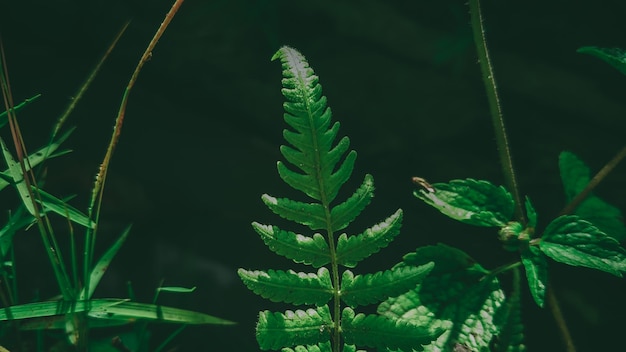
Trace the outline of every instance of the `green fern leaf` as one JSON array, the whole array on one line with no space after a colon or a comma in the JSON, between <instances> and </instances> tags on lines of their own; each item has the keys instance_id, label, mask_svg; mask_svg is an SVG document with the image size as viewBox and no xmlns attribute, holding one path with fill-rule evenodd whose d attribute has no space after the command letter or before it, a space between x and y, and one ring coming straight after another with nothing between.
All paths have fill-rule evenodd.
<instances>
[{"instance_id":1,"label":"green fern leaf","mask_svg":"<svg viewBox=\"0 0 626 352\"><path fill-rule=\"evenodd\" d=\"M313 309L291 311L289 310L284 313L266 311L260 312L256 333L257 341L262 350L273 350L303 344L316 344L328 342L330 339L329 328L333 323L328 306L324 305Z\"/></svg>"},{"instance_id":2,"label":"green fern leaf","mask_svg":"<svg viewBox=\"0 0 626 352\"><path fill-rule=\"evenodd\" d=\"M342 315L342 321L344 334L346 342L351 344L360 345L382 349L386 348L423 351L423 345L426 345L437 339L443 332L441 329L431 330L407 320L399 319L395 319L378 315L366 315L361 313L356 315L354 311L349 308L344 308Z\"/></svg>"},{"instance_id":3,"label":"green fern leaf","mask_svg":"<svg viewBox=\"0 0 626 352\"><path fill-rule=\"evenodd\" d=\"M325 239L322 235L317 233L310 237L305 236L288 231L284 231L275 226L270 226L264 225L254 222L252 225L255 230L261 237L265 243L271 250L292 260L297 263L303 263L318 268L330 262L330 251L327 243Z\"/></svg>"},{"instance_id":4,"label":"green fern leaf","mask_svg":"<svg viewBox=\"0 0 626 352\"><path fill-rule=\"evenodd\" d=\"M319 343L321 344L303 346L301 345L296 346L293 348L283 348L282 347L281 352L332 352L331 348L330 343Z\"/></svg>"},{"instance_id":5,"label":"green fern leaf","mask_svg":"<svg viewBox=\"0 0 626 352\"><path fill-rule=\"evenodd\" d=\"M331 121L331 110L326 105L326 99L322 94L322 89L319 80L302 55L294 49L287 47L283 47L273 56L272 60L280 59L283 70L283 87L282 92L287 101L283 104L285 111L284 119L295 131L285 130L283 134L285 138L293 147L281 146L281 152L288 161L301 170L305 174L298 173L291 170L280 161L277 165L279 174L284 181L292 187L325 204L331 203L336 196L339 189L348 179L351 175L356 157L356 151L350 151L341 164L336 166L349 147L349 139L345 136L333 148L332 144L335 139L340 125L337 121L329 128Z\"/></svg>"},{"instance_id":6,"label":"green fern leaf","mask_svg":"<svg viewBox=\"0 0 626 352\"><path fill-rule=\"evenodd\" d=\"M261 271L252 271L239 269L238 273L244 283L249 289L265 298L275 302L283 302L297 304L310 304L321 305L327 303L332 297L332 285L329 270L323 267L318 270L317 274L309 273L298 273L292 270L286 271L275 270Z\"/></svg>"},{"instance_id":7,"label":"green fern leaf","mask_svg":"<svg viewBox=\"0 0 626 352\"><path fill-rule=\"evenodd\" d=\"M366 230L361 234L353 236L348 236L344 233L338 238L337 245L337 260L339 264L352 268L356 266L358 262L385 247L399 234L402 220L402 210L399 209L384 221Z\"/></svg>"},{"instance_id":8,"label":"green fern leaf","mask_svg":"<svg viewBox=\"0 0 626 352\"><path fill-rule=\"evenodd\" d=\"M426 346L426 351L450 351L458 344L467 346L473 350L487 349L492 338L499 333L501 325L498 317L502 315L502 308L504 301L504 294L496 277L485 276L489 272L477 264L466 254L457 249L440 244L419 248L410 255L405 256L404 262L397 265L422 265L434 260L436 266L427 277L414 289L402 295L387 300L379 305L378 313L391 318L410 320L417 324L447 329L432 345Z\"/></svg>"},{"instance_id":9,"label":"green fern leaf","mask_svg":"<svg viewBox=\"0 0 626 352\"><path fill-rule=\"evenodd\" d=\"M348 305L352 307L380 302L384 299L398 295L405 292L419 284L422 280L434 267L434 263L430 263L416 267L410 266L400 267L372 274L359 275L355 276L351 271L345 270L342 276L342 300Z\"/></svg>"},{"instance_id":10,"label":"green fern leaf","mask_svg":"<svg viewBox=\"0 0 626 352\"><path fill-rule=\"evenodd\" d=\"M367 173L361 186L355 191L353 195L344 202L332 208L331 213L331 227L334 232L339 231L347 227L362 211L371 201L374 195L373 194L374 188L373 177Z\"/></svg>"},{"instance_id":11,"label":"green fern leaf","mask_svg":"<svg viewBox=\"0 0 626 352\"><path fill-rule=\"evenodd\" d=\"M292 200L285 198L275 198L266 194L265 193L262 197L263 202L275 213L285 219L297 222L303 225L307 226L313 230L326 229L327 227L327 218L322 204L316 203L306 203Z\"/></svg>"}]
</instances>

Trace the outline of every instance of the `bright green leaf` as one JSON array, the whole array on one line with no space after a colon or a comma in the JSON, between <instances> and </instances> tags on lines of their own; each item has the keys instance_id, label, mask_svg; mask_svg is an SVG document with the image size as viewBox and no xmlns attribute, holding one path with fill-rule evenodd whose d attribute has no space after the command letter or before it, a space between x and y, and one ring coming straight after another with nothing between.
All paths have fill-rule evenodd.
<instances>
[{"instance_id":1,"label":"bright green leaf","mask_svg":"<svg viewBox=\"0 0 626 352\"><path fill-rule=\"evenodd\" d=\"M411 266L399 267L381 272L354 276L352 272L347 269L342 276L341 298L348 306L355 307L361 305L365 305L379 302L391 296L395 296L405 292L419 284L428 273L433 269L434 264L433 262L416 267Z\"/></svg>"},{"instance_id":2,"label":"bright green leaf","mask_svg":"<svg viewBox=\"0 0 626 352\"><path fill-rule=\"evenodd\" d=\"M64 201L40 189L33 188L33 193L37 192L41 199L36 198L37 203L43 204L44 211L52 211L64 217L68 217L72 221L83 226L91 228L95 228L95 222L91 220L84 214L82 212L71 206Z\"/></svg>"},{"instance_id":3,"label":"bright green leaf","mask_svg":"<svg viewBox=\"0 0 626 352\"><path fill-rule=\"evenodd\" d=\"M324 266L318 270L317 274L300 272L298 273L292 270L286 271L277 270L259 271L252 271L241 269L238 270L238 274L246 286L255 293L265 298L275 302L281 302L292 303L297 305L308 304L322 305L329 301L332 297L332 284L329 271Z\"/></svg>"},{"instance_id":4,"label":"bright green leaf","mask_svg":"<svg viewBox=\"0 0 626 352\"><path fill-rule=\"evenodd\" d=\"M529 198L527 196L525 199L525 205L526 213L528 220L528 224L527 226L534 229L537 225L537 214Z\"/></svg>"},{"instance_id":5,"label":"bright green leaf","mask_svg":"<svg viewBox=\"0 0 626 352\"><path fill-rule=\"evenodd\" d=\"M324 342L326 343L321 343L314 345L310 345L304 346L300 345L293 348L283 348L282 347L281 352L332 352L332 350L331 346L329 342Z\"/></svg>"},{"instance_id":6,"label":"bright green leaf","mask_svg":"<svg viewBox=\"0 0 626 352\"><path fill-rule=\"evenodd\" d=\"M382 248L386 247L399 233L402 219L402 212L399 208L397 211L384 221L366 230L362 234L350 236L343 234L338 238L336 254L338 263L347 267L355 267L359 261L377 252Z\"/></svg>"},{"instance_id":7,"label":"bright green leaf","mask_svg":"<svg viewBox=\"0 0 626 352\"><path fill-rule=\"evenodd\" d=\"M284 181L292 187L301 191L314 199L328 204L334 200L340 187L344 184L351 175L357 154L353 151L348 152L343 162L339 162L349 148L349 139L345 136L333 147L339 128L339 123L331 124L331 110L327 107L326 99L322 94L322 88L317 77L302 54L292 48L285 46L278 50L271 60L280 59L283 71L283 87L282 92L287 101L283 105L285 110L284 121L296 131L285 130L283 136L292 146L281 146L281 153L291 164L300 169L303 173L294 172L281 162L277 165L279 174Z\"/></svg>"},{"instance_id":8,"label":"bright green leaf","mask_svg":"<svg viewBox=\"0 0 626 352\"><path fill-rule=\"evenodd\" d=\"M348 226L362 211L370 202L373 197L374 186L372 175L366 174L363 184L355 191L353 195L344 202L332 208L331 213L331 227L334 232L340 231Z\"/></svg>"},{"instance_id":9,"label":"bright green leaf","mask_svg":"<svg viewBox=\"0 0 626 352\"><path fill-rule=\"evenodd\" d=\"M330 328L333 324L328 306L324 305L313 309L291 311L289 310L284 313L265 311L260 312L256 332L257 342L262 350L275 350L280 348L294 346L304 344L316 344L328 342L330 339Z\"/></svg>"},{"instance_id":10,"label":"bright green leaf","mask_svg":"<svg viewBox=\"0 0 626 352\"><path fill-rule=\"evenodd\" d=\"M521 259L524 266L529 287L532 296L534 300L539 307L543 307L548 278L547 263L545 255L536 247L532 246L521 252Z\"/></svg>"},{"instance_id":11,"label":"bright green leaf","mask_svg":"<svg viewBox=\"0 0 626 352\"><path fill-rule=\"evenodd\" d=\"M582 47L577 50L578 53L582 53L591 55L601 59L609 64L621 72L621 73L626 74L626 51L622 49L616 48L602 48L591 46Z\"/></svg>"},{"instance_id":12,"label":"bright green leaf","mask_svg":"<svg viewBox=\"0 0 626 352\"><path fill-rule=\"evenodd\" d=\"M275 213L285 219L297 222L303 225L307 226L313 230L326 229L327 220L323 206L318 203L306 203L292 200L285 198L275 198L266 194L265 193L262 197L263 202Z\"/></svg>"},{"instance_id":13,"label":"bright green leaf","mask_svg":"<svg viewBox=\"0 0 626 352\"><path fill-rule=\"evenodd\" d=\"M514 202L510 193L502 186L496 186L487 181L467 179L463 180L453 180L448 183L440 183L432 184L432 189L420 189L415 191L414 195L452 219L477 226L498 227L504 226L512 218L514 211Z\"/></svg>"},{"instance_id":14,"label":"bright green leaf","mask_svg":"<svg viewBox=\"0 0 626 352\"><path fill-rule=\"evenodd\" d=\"M324 237L318 233L314 234L313 237L309 237L288 231L284 231L275 226L264 225L254 222L252 225L254 229L261 237L265 243L271 250L292 260L297 263L303 263L318 268L330 262L330 251L327 243Z\"/></svg>"},{"instance_id":15,"label":"bright green leaf","mask_svg":"<svg viewBox=\"0 0 626 352\"><path fill-rule=\"evenodd\" d=\"M622 272L626 271L626 250L620 246L618 241L602 232L592 224L573 215L559 217L551 222L545 230L539 245L540 250L554 260L573 266L582 266L607 272L622 278Z\"/></svg>"},{"instance_id":16,"label":"bright green leaf","mask_svg":"<svg viewBox=\"0 0 626 352\"><path fill-rule=\"evenodd\" d=\"M442 328L446 330L433 344L425 346L425 351L447 351L449 347L458 344L465 345L476 351L487 349L492 338L499 333L501 325L500 316L505 297L495 276L487 276L488 272L466 254L457 249L442 244L435 246L420 247L413 253L404 257L404 261L396 266L415 265L422 265L431 261L435 261L435 267L427 277L415 288L402 295L387 300L379 305L378 313L391 318L408 320L420 325L435 328Z\"/></svg>"},{"instance_id":17,"label":"bright green leaf","mask_svg":"<svg viewBox=\"0 0 626 352\"><path fill-rule=\"evenodd\" d=\"M347 343L362 346L374 347L381 350L385 348L422 351L423 345L427 345L438 338L444 331L440 329L431 329L426 326L421 326L412 321L377 315L356 314L351 308L344 308L342 315L342 329Z\"/></svg>"},{"instance_id":18,"label":"bright green leaf","mask_svg":"<svg viewBox=\"0 0 626 352\"><path fill-rule=\"evenodd\" d=\"M30 154L25 162L25 167L26 171L27 171L46 160L55 157L68 153L70 151L63 151L55 153L55 152L60 146L60 144L64 142L74 130L76 128L72 128L66 132L61 136L47 146L40 149ZM9 169L5 171L0 173L0 190L4 189L7 186L14 182Z\"/></svg>"},{"instance_id":19,"label":"bright green leaf","mask_svg":"<svg viewBox=\"0 0 626 352\"><path fill-rule=\"evenodd\" d=\"M20 164L15 161L12 156L10 152L4 142L2 138L0 138L0 145L11 176L21 198L22 202L28 211L31 215L35 216L36 212L35 210L35 206L25 182Z\"/></svg>"}]
</instances>

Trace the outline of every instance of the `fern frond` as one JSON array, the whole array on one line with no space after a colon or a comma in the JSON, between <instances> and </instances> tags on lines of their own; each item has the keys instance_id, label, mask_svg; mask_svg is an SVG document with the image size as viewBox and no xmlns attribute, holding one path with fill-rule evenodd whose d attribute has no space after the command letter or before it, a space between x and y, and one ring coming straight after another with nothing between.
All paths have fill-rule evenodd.
<instances>
[{"instance_id":1,"label":"fern frond","mask_svg":"<svg viewBox=\"0 0 626 352\"><path fill-rule=\"evenodd\" d=\"M280 161L277 165L279 175L290 186L303 192L312 198L326 204L332 203L339 189L348 179L351 175L356 157L356 151L349 151L342 164L336 166L349 147L349 138L343 137L333 148L333 143L337 135L340 124L336 122L330 127L332 114L330 108L326 106L326 99L322 94L322 88L317 77L303 56L297 51L288 47L283 47L273 56L272 60L280 59L283 70L283 87L282 92L287 101L283 105L285 110L284 121L296 131L285 130L283 134L285 138L293 147L281 146L281 152L288 161L303 172L303 174L291 170Z\"/></svg>"},{"instance_id":2,"label":"fern frond","mask_svg":"<svg viewBox=\"0 0 626 352\"><path fill-rule=\"evenodd\" d=\"M318 268L330 262L330 251L327 243L325 239L321 234L317 233L310 237L288 231L282 230L276 226L263 225L255 222L252 225L254 229L261 237L264 242L272 251L296 262L306 264Z\"/></svg>"},{"instance_id":3,"label":"fern frond","mask_svg":"<svg viewBox=\"0 0 626 352\"><path fill-rule=\"evenodd\" d=\"M281 352L332 352L331 346L329 342L325 342L327 343L322 343L314 345L310 345L304 346L300 345L296 346L292 349L293 348L285 348L281 349Z\"/></svg>"},{"instance_id":4,"label":"fern frond","mask_svg":"<svg viewBox=\"0 0 626 352\"><path fill-rule=\"evenodd\" d=\"M252 271L241 269L238 270L238 274L246 286L255 293L265 298L275 302L281 302L297 304L310 304L321 305L327 303L332 297L332 285L329 270L323 267L318 270L317 274L300 272L298 273L292 270L286 271L277 270L259 271Z\"/></svg>"},{"instance_id":5,"label":"fern frond","mask_svg":"<svg viewBox=\"0 0 626 352\"><path fill-rule=\"evenodd\" d=\"M331 213L331 227L333 231L339 231L347 227L363 210L371 201L374 195L373 192L374 190L373 177L367 173L362 184L353 194L353 195L344 202L332 208Z\"/></svg>"},{"instance_id":6,"label":"fern frond","mask_svg":"<svg viewBox=\"0 0 626 352\"><path fill-rule=\"evenodd\" d=\"M348 305L352 307L376 303L390 297L397 296L417 286L422 280L434 267L434 263L430 263L417 267L401 267L372 274L358 275L354 276L352 272L348 270L344 271L342 278L342 300Z\"/></svg>"},{"instance_id":7,"label":"fern frond","mask_svg":"<svg viewBox=\"0 0 626 352\"><path fill-rule=\"evenodd\" d=\"M437 339L443 333L443 329L432 330L409 321L401 319L394 319L378 315L366 315L362 313L355 315L355 312L349 308L345 308L342 314L342 322L345 339L347 343L372 347L383 350L384 348L395 349L423 351L423 345L426 345Z\"/></svg>"},{"instance_id":8,"label":"fern frond","mask_svg":"<svg viewBox=\"0 0 626 352\"><path fill-rule=\"evenodd\" d=\"M318 344L330 341L330 328L333 323L328 305L324 305L313 309L291 311L289 310L284 313L266 311L260 312L256 333L257 341L262 350L278 349L303 344Z\"/></svg>"},{"instance_id":9,"label":"fern frond","mask_svg":"<svg viewBox=\"0 0 626 352\"><path fill-rule=\"evenodd\" d=\"M327 227L327 219L324 208L320 203L306 203L292 200L285 198L276 198L266 194L265 193L262 197L263 202L276 214L285 219L297 222L308 227L313 230L326 229Z\"/></svg>"},{"instance_id":10,"label":"fern frond","mask_svg":"<svg viewBox=\"0 0 626 352\"><path fill-rule=\"evenodd\" d=\"M362 233L358 235L350 236L343 234L338 238L337 245L337 259L338 263L347 267L355 267L359 261L377 252L382 248L386 247L399 233L402 220L402 210L398 209L395 213L382 222L366 230Z\"/></svg>"}]
</instances>

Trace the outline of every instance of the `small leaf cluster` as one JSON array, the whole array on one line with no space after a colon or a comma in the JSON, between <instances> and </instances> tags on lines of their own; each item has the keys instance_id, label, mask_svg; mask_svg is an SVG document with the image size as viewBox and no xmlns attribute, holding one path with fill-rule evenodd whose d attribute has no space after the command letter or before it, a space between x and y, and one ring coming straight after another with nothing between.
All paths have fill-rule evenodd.
<instances>
[{"instance_id":1,"label":"small leaf cluster","mask_svg":"<svg viewBox=\"0 0 626 352\"><path fill-rule=\"evenodd\" d=\"M547 280L547 258L573 266L580 266L603 271L621 277L626 270L626 251L617 241L626 238L626 228L621 220L621 211L594 195L590 195L579 204L572 215L562 215L551 221L540 235L536 233L537 215L529 199L524 202L528 221L526 225L513 220L514 203L511 194L501 186L496 186L487 181L466 179L452 181L448 183L436 183L427 188L415 190L414 195L449 217L472 225L499 228L499 239L507 250L519 252L525 270L532 296L539 306L543 306ZM590 181L590 170L580 159L570 152L564 152L560 155L559 164L567 202L571 201L582 192Z\"/></svg>"},{"instance_id":2,"label":"small leaf cluster","mask_svg":"<svg viewBox=\"0 0 626 352\"><path fill-rule=\"evenodd\" d=\"M272 301L310 307L282 312L261 311L255 334L262 350L303 351L356 351L357 346L396 350L418 351L442 334L442 330L412 320L386 315L370 315L354 312L357 307L379 302L415 288L433 268L433 263L428 261L413 265L397 266L391 269L369 274L356 274L349 270L387 245L399 234L403 212L399 209L385 220L355 235L344 231L373 199L373 176L366 175L360 187L343 202L335 202L341 186L351 177L357 153L349 148L349 137L344 137L336 141L340 123L331 121L331 112L318 79L303 56L293 48L283 47L272 57L281 61L283 72L284 120L290 128L283 131L283 135L288 144L279 148L287 163L279 161L277 167L280 178L291 187L304 193L311 200L307 202L264 195L262 199L269 209L283 218L303 225L312 232L304 234L254 222L252 226L270 250L295 262L317 269L314 273L291 270L253 270L239 269L238 274L247 287L257 294Z\"/></svg>"}]
</instances>

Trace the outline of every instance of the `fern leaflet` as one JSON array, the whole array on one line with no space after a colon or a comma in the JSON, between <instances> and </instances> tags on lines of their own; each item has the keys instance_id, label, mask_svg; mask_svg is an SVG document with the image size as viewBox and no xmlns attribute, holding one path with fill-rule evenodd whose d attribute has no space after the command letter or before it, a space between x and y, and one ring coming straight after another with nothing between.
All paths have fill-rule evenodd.
<instances>
[{"instance_id":1,"label":"fern leaflet","mask_svg":"<svg viewBox=\"0 0 626 352\"><path fill-rule=\"evenodd\" d=\"M441 332L431 330L411 321L380 316L355 315L351 308L342 309L342 302L353 307L375 303L405 292L419 284L433 267L433 263L395 268L373 274L355 275L349 270L340 275L339 266L355 267L357 263L384 248L399 234L403 213L399 209L387 219L357 235L336 234L348 227L372 200L374 188L373 177L368 174L355 192L343 202L334 203L341 186L351 177L357 153L351 149L349 138L344 137L336 141L340 124L331 122L331 110L327 106L318 78L300 53L290 47L283 47L272 57L281 61L283 70L284 120L291 129L284 130L283 135L288 144L279 148L287 163L277 162L278 173L284 182L311 198L307 201L302 201L263 195L262 199L269 209L283 218L305 226L316 232L308 235L282 230L275 226L253 223L253 228L272 251L296 262L319 268L316 273L276 270L261 271L240 269L238 273L244 283L254 292L272 301L317 306L304 310L289 310L284 313L265 311L260 313L256 331L257 340L261 349L280 349L285 352L356 352L359 345L387 348L410 347L418 349L437 338ZM377 333L369 334L379 328Z\"/></svg>"}]
</instances>

